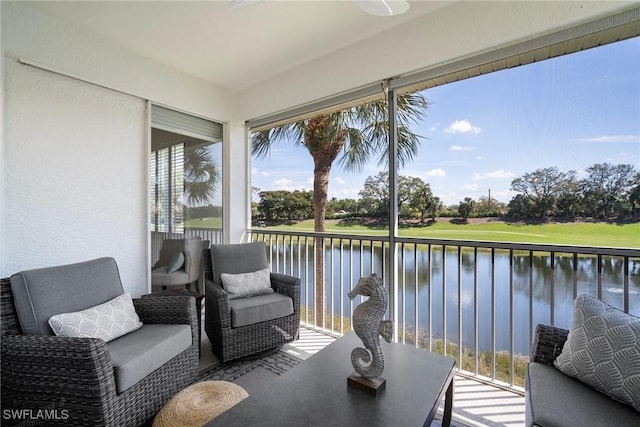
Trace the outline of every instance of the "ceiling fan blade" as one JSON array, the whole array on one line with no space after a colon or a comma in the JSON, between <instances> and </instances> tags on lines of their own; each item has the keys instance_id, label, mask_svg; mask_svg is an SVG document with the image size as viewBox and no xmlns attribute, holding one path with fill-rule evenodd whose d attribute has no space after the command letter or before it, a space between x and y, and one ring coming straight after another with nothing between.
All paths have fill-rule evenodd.
<instances>
[{"instance_id":1,"label":"ceiling fan blade","mask_svg":"<svg viewBox=\"0 0 640 427\"><path fill-rule=\"evenodd\" d=\"M406 0L353 0L361 9L370 14L377 16L393 16L402 14L408 11L410 6ZM231 0L229 6L233 10L245 8L259 3L265 0Z\"/></svg>"},{"instance_id":2,"label":"ceiling fan blade","mask_svg":"<svg viewBox=\"0 0 640 427\"><path fill-rule=\"evenodd\" d=\"M405 0L355 0L355 2L361 9L370 14L377 16L391 16L403 14L409 10L410 4Z\"/></svg>"},{"instance_id":3,"label":"ceiling fan blade","mask_svg":"<svg viewBox=\"0 0 640 427\"><path fill-rule=\"evenodd\" d=\"M229 7L233 10L241 9L247 7L252 6L262 1L263 0L231 0Z\"/></svg>"}]
</instances>

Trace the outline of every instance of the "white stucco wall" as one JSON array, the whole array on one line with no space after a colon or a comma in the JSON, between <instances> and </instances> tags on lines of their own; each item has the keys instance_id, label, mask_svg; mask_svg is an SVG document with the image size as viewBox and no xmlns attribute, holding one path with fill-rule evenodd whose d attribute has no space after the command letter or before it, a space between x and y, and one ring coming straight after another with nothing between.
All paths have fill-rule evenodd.
<instances>
[{"instance_id":1,"label":"white stucco wall","mask_svg":"<svg viewBox=\"0 0 640 427\"><path fill-rule=\"evenodd\" d=\"M146 99L174 108L224 123L227 135L242 135L242 139L224 141L246 154L242 120L237 120L236 95L211 84L134 54L74 27L17 3L2 1L0 5L2 62L5 67L3 101L5 110L0 160L0 276L5 277L20 270L83 260L98 256L113 256L118 262L125 287L133 294L144 293L148 285L147 166L147 146L144 104ZM225 238L235 242L242 238L246 225L245 214L230 215ZM246 191L246 165L236 165L229 187L231 192ZM17 63L17 58L25 58L51 69L94 83L90 84ZM130 96L104 89L101 84L135 96Z\"/></svg>"},{"instance_id":2,"label":"white stucco wall","mask_svg":"<svg viewBox=\"0 0 640 427\"><path fill-rule=\"evenodd\" d=\"M45 65L91 81L103 84L146 99L220 121L226 121L234 118L236 110L235 94L172 68L133 53L73 26L50 17L19 3L2 1L1 5L3 9L2 17L3 49L9 54L37 61Z\"/></svg>"},{"instance_id":3,"label":"white stucco wall","mask_svg":"<svg viewBox=\"0 0 640 427\"><path fill-rule=\"evenodd\" d=\"M2 241L2 235L4 211L4 181L2 172L4 167L4 149L5 145L4 140L5 129L4 122L4 61L0 56L0 276L2 272L2 260L4 257ZM0 54L3 54L1 47L3 46L2 39L2 32L0 27ZM0 7L0 24L2 21L2 7Z\"/></svg>"},{"instance_id":4,"label":"white stucco wall","mask_svg":"<svg viewBox=\"0 0 640 427\"><path fill-rule=\"evenodd\" d=\"M146 291L146 244L148 237L146 229L147 205L143 196L146 188L145 165L147 156L143 142L145 135L145 104L143 100L28 66L10 60L5 63L6 138L8 142L4 161L5 190L4 197L5 211L3 224L4 268L7 272L82 261L103 256L112 256L117 260L125 289L136 296Z\"/></svg>"}]
</instances>

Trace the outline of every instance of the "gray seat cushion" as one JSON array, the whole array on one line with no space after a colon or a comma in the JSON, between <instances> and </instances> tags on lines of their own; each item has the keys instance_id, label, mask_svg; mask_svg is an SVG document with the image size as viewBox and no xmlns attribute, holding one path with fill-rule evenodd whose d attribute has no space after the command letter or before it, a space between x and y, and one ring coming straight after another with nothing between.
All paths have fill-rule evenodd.
<instances>
[{"instance_id":1,"label":"gray seat cushion","mask_svg":"<svg viewBox=\"0 0 640 427\"><path fill-rule=\"evenodd\" d=\"M168 273L168 266L163 266L156 269L152 270L152 282L154 286L167 286L184 285L189 282L189 278L187 274L184 270L178 270L172 273Z\"/></svg>"},{"instance_id":2,"label":"gray seat cushion","mask_svg":"<svg viewBox=\"0 0 640 427\"><path fill-rule=\"evenodd\" d=\"M118 393L124 391L148 375L191 346L192 342L192 335L190 325L145 324L142 328L107 343L112 361L116 383L116 389Z\"/></svg>"},{"instance_id":3,"label":"gray seat cushion","mask_svg":"<svg viewBox=\"0 0 640 427\"><path fill-rule=\"evenodd\" d=\"M579 381L565 375L553 366L537 363L530 363L527 370L526 383L526 397L527 401L526 426L556 427L561 426L589 426L594 427L603 426L631 427L640 425L640 413Z\"/></svg>"},{"instance_id":4,"label":"gray seat cushion","mask_svg":"<svg viewBox=\"0 0 640 427\"><path fill-rule=\"evenodd\" d=\"M231 327L240 327L266 321L275 319L293 314L293 300L289 297L285 295L276 293L236 299L229 301L231 312Z\"/></svg>"},{"instance_id":5,"label":"gray seat cushion","mask_svg":"<svg viewBox=\"0 0 640 427\"><path fill-rule=\"evenodd\" d=\"M17 314L24 334L29 335L54 335L47 321L51 316L62 313L76 312L102 304L115 298L124 293L116 263L113 258L101 258L79 263L24 271L14 274L11 278L11 286L14 297Z\"/></svg>"}]
</instances>

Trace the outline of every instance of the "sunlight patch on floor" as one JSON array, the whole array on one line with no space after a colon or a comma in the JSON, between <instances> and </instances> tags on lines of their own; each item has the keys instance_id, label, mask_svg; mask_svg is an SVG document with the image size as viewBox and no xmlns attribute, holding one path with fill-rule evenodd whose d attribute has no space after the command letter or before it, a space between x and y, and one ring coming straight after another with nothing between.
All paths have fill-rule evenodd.
<instances>
[{"instance_id":1,"label":"sunlight patch on floor","mask_svg":"<svg viewBox=\"0 0 640 427\"><path fill-rule=\"evenodd\" d=\"M480 422L484 425L512 427L523 426L525 421L525 403L524 396L463 377L457 376L455 381L454 404L454 412L464 417Z\"/></svg>"},{"instance_id":2,"label":"sunlight patch on floor","mask_svg":"<svg viewBox=\"0 0 640 427\"><path fill-rule=\"evenodd\" d=\"M336 338L331 336L310 330L302 327L300 330L299 339L282 347L284 351L303 360L318 352L336 340Z\"/></svg>"}]
</instances>

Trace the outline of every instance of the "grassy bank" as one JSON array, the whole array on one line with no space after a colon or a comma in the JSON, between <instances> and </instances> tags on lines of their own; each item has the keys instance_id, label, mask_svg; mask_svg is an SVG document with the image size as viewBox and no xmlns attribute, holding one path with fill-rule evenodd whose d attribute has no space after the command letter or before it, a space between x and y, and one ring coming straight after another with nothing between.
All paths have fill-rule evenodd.
<instances>
[{"instance_id":1,"label":"grassy bank","mask_svg":"<svg viewBox=\"0 0 640 427\"><path fill-rule=\"evenodd\" d=\"M466 224L455 223L445 218L429 225L402 225L399 229L399 235L403 237L450 239L500 242L536 243L547 244L607 247L630 248L640 248L640 223L618 224L599 222L584 222L529 224L494 221L471 222ZM388 234L388 227L376 225L350 224L346 225L335 221L327 221L326 232L356 235L369 235L380 236ZM287 225L281 225L263 228L283 231L313 232L313 220L306 220Z\"/></svg>"},{"instance_id":2,"label":"grassy bank","mask_svg":"<svg viewBox=\"0 0 640 427\"><path fill-rule=\"evenodd\" d=\"M546 244L630 248L640 249L640 223L621 224L601 222L583 222L528 224L493 220L472 220L466 224L457 223L448 219L440 219L434 223L424 224L400 225L399 230L400 237L430 238L500 242L535 243ZM326 224L327 232L339 234L384 236L388 234L388 227L380 225L347 224L334 220L329 220ZM287 224L259 228L259 230L272 230L296 232L313 232L314 228L313 220L306 220ZM205 228L221 228L221 218L204 218L185 221L186 227Z\"/></svg>"}]
</instances>

